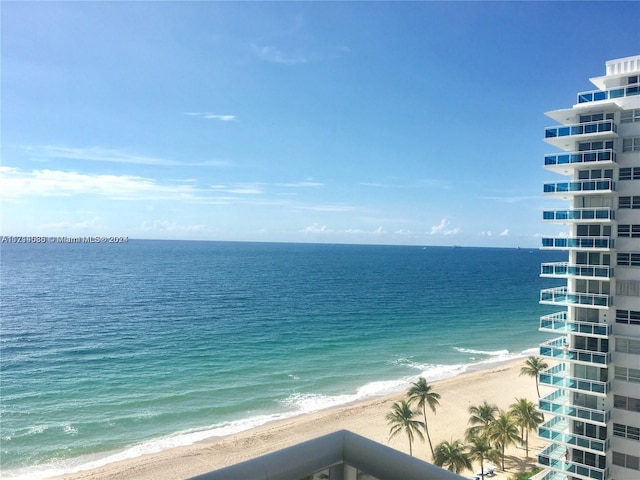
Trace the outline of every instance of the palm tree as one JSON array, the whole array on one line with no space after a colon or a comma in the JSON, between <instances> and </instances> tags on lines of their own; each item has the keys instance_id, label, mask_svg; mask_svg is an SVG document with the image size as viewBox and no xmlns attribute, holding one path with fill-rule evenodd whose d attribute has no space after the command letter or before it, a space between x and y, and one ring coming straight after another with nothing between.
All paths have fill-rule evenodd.
<instances>
[{"instance_id":1,"label":"palm tree","mask_svg":"<svg viewBox=\"0 0 640 480\"><path fill-rule=\"evenodd\" d=\"M489 428L487 434L488 434L487 438L497 446L501 448L502 469L504 472L504 466L505 450L506 446L513 444L517 441L521 440L519 435L518 428L513 418L508 412L501 410L496 420Z\"/></svg>"},{"instance_id":2,"label":"palm tree","mask_svg":"<svg viewBox=\"0 0 640 480\"><path fill-rule=\"evenodd\" d=\"M528 438L530 430L534 430L544 421L544 417L542 413L538 411L535 404L526 398L516 399L516 402L510 406L510 411L520 429L520 434L524 439L526 453L526 457L529 458L528 449Z\"/></svg>"},{"instance_id":3,"label":"palm tree","mask_svg":"<svg viewBox=\"0 0 640 480\"><path fill-rule=\"evenodd\" d=\"M433 463L436 465L441 467L446 466L447 469L455 473L459 473L466 469L473 469L469 455L465 450L465 446L458 440L449 442L444 441L437 445L435 449L434 459Z\"/></svg>"},{"instance_id":4,"label":"palm tree","mask_svg":"<svg viewBox=\"0 0 640 480\"><path fill-rule=\"evenodd\" d=\"M475 436L470 439L469 451L469 455L471 459L480 461L481 471L481 478L484 478L484 460L488 460L495 463L498 463L500 459L500 454L491 444L486 436Z\"/></svg>"},{"instance_id":5,"label":"palm tree","mask_svg":"<svg viewBox=\"0 0 640 480\"><path fill-rule=\"evenodd\" d=\"M538 398L540 398L539 385L538 378L540 373L544 370L548 368L548 365L544 359L540 357L531 356L525 361L525 365L521 368L520 375L525 375L534 377L536 382L536 387Z\"/></svg>"},{"instance_id":6,"label":"palm tree","mask_svg":"<svg viewBox=\"0 0 640 480\"><path fill-rule=\"evenodd\" d=\"M488 404L485 400L481 405L469 407L469 413L471 416L468 422L472 426L467 429L465 433L467 440L469 440L475 436L484 436L486 433L488 428L495 420L499 410L497 406L493 404Z\"/></svg>"},{"instance_id":7,"label":"palm tree","mask_svg":"<svg viewBox=\"0 0 640 480\"><path fill-rule=\"evenodd\" d=\"M392 406L393 411L387 414L386 417L389 425L391 425L389 438L392 438L401 432L404 431L409 440L410 454L412 457L412 444L414 439L414 435L417 435L420 439L424 439L421 428L425 428L423 422L414 419L416 412L412 411L409 405L406 401L402 400L401 402L395 402Z\"/></svg>"},{"instance_id":8,"label":"palm tree","mask_svg":"<svg viewBox=\"0 0 640 480\"><path fill-rule=\"evenodd\" d=\"M433 458L434 454L435 455L428 429L426 413L426 406L429 406L433 413L435 413L435 407L439 404L440 394L433 391L433 387L427 384L425 378L419 377L418 381L412 384L407 393L409 403L416 403L417 407L422 409L425 430Z\"/></svg>"}]
</instances>

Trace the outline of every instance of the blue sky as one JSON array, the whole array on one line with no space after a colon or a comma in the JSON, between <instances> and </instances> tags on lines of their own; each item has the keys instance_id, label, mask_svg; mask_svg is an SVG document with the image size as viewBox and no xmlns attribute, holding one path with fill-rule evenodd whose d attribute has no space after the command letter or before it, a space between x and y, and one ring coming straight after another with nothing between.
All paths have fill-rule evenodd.
<instances>
[{"instance_id":1,"label":"blue sky","mask_svg":"<svg viewBox=\"0 0 640 480\"><path fill-rule=\"evenodd\" d=\"M572 106L577 92L596 88L587 79L604 74L604 61L640 53L640 16L637 2L341 2L260 2L6 2L2 2L2 99L1 234L6 235L119 235L131 238L539 247L539 235L557 235L562 227L541 223L542 210L564 205L542 197L542 183L559 179L542 168L543 155L555 150L542 141L544 127L555 124L543 112Z\"/></svg>"}]
</instances>

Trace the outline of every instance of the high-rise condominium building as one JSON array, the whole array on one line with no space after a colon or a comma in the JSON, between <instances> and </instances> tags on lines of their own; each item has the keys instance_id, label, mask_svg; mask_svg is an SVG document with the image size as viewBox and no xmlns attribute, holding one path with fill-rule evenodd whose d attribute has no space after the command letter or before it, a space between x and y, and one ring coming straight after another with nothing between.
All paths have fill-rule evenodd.
<instances>
[{"instance_id":1,"label":"high-rise condominium building","mask_svg":"<svg viewBox=\"0 0 640 480\"><path fill-rule=\"evenodd\" d=\"M567 251L567 261L542 264L541 276L563 280L563 285L541 291L540 303L561 307L561 311L540 318L540 330L561 335L540 346L540 354L550 366L540 377L540 382L554 388L553 392L540 399L539 408L545 415L545 422L539 429L539 436L550 443L538 454L538 463L546 470L537 478L548 479L640 480L640 55L606 62L606 75L590 79L598 90L578 93L576 104L569 108L551 111L546 114L560 124L545 129L545 141L561 151L544 156L544 165L547 171L566 176L561 181L544 184L544 194L569 201L566 209L543 211L543 221L565 225L566 230L562 236L542 239L542 248Z\"/></svg>"}]
</instances>

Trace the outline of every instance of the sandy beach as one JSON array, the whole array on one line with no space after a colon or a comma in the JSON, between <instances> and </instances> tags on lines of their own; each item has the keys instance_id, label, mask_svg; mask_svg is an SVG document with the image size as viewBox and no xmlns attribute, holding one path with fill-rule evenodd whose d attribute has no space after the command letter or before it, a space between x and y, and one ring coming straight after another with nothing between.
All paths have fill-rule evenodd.
<instances>
[{"instance_id":1,"label":"sandy beach","mask_svg":"<svg viewBox=\"0 0 640 480\"><path fill-rule=\"evenodd\" d=\"M337 407L274 422L234 435L138 457L57 478L68 480L111 479L154 479L158 480L183 479L243 461L313 438L339 430L345 429L404 452L410 452L406 436L398 436L390 440L388 427L385 418L393 403L404 397L403 392L394 395L369 400L355 404ZM434 388L441 396L440 405L435 414L428 412L429 429L434 445L444 440L463 439L469 416L468 406L480 404L485 400L506 410L517 398L525 397L535 402L537 398L534 378L519 375L524 358L513 362L493 366L487 369L473 371L451 378L433 382ZM504 472L498 469L494 478L507 479L519 471L535 467L535 454L542 444L531 431L529 458L525 458L524 447L514 446L508 448ZM428 444L419 440L414 446L414 456L431 461ZM480 467L474 463L474 470L462 473L469 477ZM541 385L541 395L548 392Z\"/></svg>"}]
</instances>

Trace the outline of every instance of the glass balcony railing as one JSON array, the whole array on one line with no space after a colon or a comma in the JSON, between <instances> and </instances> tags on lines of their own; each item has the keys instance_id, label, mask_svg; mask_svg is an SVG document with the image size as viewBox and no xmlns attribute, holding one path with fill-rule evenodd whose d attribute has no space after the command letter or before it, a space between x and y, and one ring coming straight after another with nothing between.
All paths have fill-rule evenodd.
<instances>
[{"instance_id":1,"label":"glass balcony railing","mask_svg":"<svg viewBox=\"0 0 640 480\"><path fill-rule=\"evenodd\" d=\"M557 126L545 128L545 139L553 138L580 135L586 135L609 132L616 133L617 131L617 127L613 120L603 120L603 121L583 123L579 124Z\"/></svg>"},{"instance_id":2,"label":"glass balcony railing","mask_svg":"<svg viewBox=\"0 0 640 480\"><path fill-rule=\"evenodd\" d=\"M541 264L541 276L546 277L584 277L608 279L613 275L613 268L608 266L592 265L575 265L568 262L555 262L553 263L545 263Z\"/></svg>"},{"instance_id":3,"label":"glass balcony railing","mask_svg":"<svg viewBox=\"0 0 640 480\"><path fill-rule=\"evenodd\" d=\"M551 394L539 400L539 409L550 414L598 424L605 427L611 416L611 410L599 410L573 405L570 404L570 396L563 390L556 390Z\"/></svg>"},{"instance_id":4,"label":"glass balcony railing","mask_svg":"<svg viewBox=\"0 0 640 480\"><path fill-rule=\"evenodd\" d=\"M599 352L582 350L569 348L566 342L566 336L561 338L550 340L540 345L539 352L542 357L551 358L559 360L593 364L600 366L608 366L611 362L611 354L607 352Z\"/></svg>"},{"instance_id":5,"label":"glass balcony railing","mask_svg":"<svg viewBox=\"0 0 640 480\"><path fill-rule=\"evenodd\" d=\"M558 237L556 238L542 238L542 248L569 249L614 249L615 241L609 237Z\"/></svg>"},{"instance_id":6,"label":"glass balcony railing","mask_svg":"<svg viewBox=\"0 0 640 480\"><path fill-rule=\"evenodd\" d=\"M578 221L595 220L600 221L615 220L615 210L608 208L587 208L583 209L557 210L543 211L543 220L548 221Z\"/></svg>"},{"instance_id":7,"label":"glass balcony railing","mask_svg":"<svg viewBox=\"0 0 640 480\"><path fill-rule=\"evenodd\" d=\"M610 440L603 440L570 433L568 420L561 417L556 417L540 426L538 430L538 435L542 438L548 439L554 442L583 448L598 452L606 452L609 448Z\"/></svg>"},{"instance_id":8,"label":"glass balcony railing","mask_svg":"<svg viewBox=\"0 0 640 480\"><path fill-rule=\"evenodd\" d=\"M594 150L578 152L568 152L557 154L544 155L544 165L548 167L559 165L568 165L575 164L578 166L585 163L608 162L616 162L616 153L611 149L601 149L597 150Z\"/></svg>"},{"instance_id":9,"label":"glass balcony railing","mask_svg":"<svg viewBox=\"0 0 640 480\"><path fill-rule=\"evenodd\" d=\"M608 100L638 95L640 94L640 85L631 85L633 86L620 87L608 90L598 90L582 92L578 93L577 98L577 103L585 103L597 101Z\"/></svg>"},{"instance_id":10,"label":"glass balcony railing","mask_svg":"<svg viewBox=\"0 0 640 480\"><path fill-rule=\"evenodd\" d=\"M600 193L607 192L613 192L615 189L615 183L609 179L600 179L596 180L584 180L565 182L545 183L543 186L543 193L548 194L564 194L573 193L577 194L581 193L594 192Z\"/></svg>"},{"instance_id":11,"label":"glass balcony railing","mask_svg":"<svg viewBox=\"0 0 640 480\"><path fill-rule=\"evenodd\" d=\"M568 333L583 334L589 336L605 338L613 334L613 326L605 324L585 322L573 321L567 320L567 312L563 311L544 316L540 318L540 330L553 333Z\"/></svg>"},{"instance_id":12,"label":"glass balcony railing","mask_svg":"<svg viewBox=\"0 0 640 480\"><path fill-rule=\"evenodd\" d=\"M569 292L568 287L557 287L555 288L547 289L540 291L540 303L547 304L565 305L569 306L582 305L598 307L609 307L611 303L611 296L604 294L578 293Z\"/></svg>"},{"instance_id":13,"label":"glass balcony railing","mask_svg":"<svg viewBox=\"0 0 640 480\"><path fill-rule=\"evenodd\" d=\"M605 480L608 476L608 468L601 469L597 467L569 461L568 456L568 450L564 445L551 444L538 454L538 463L542 466L546 467L571 477L598 480Z\"/></svg>"},{"instance_id":14,"label":"glass balcony railing","mask_svg":"<svg viewBox=\"0 0 640 480\"><path fill-rule=\"evenodd\" d=\"M568 375L565 362L559 364L541 373L539 379L540 383L554 387L572 390L576 390L585 392L596 395L606 395L610 390L610 383L598 381L575 378Z\"/></svg>"}]
</instances>

